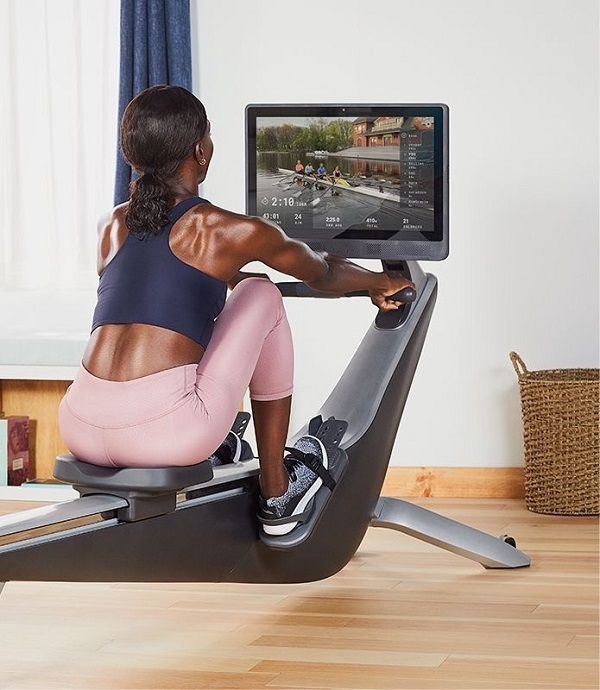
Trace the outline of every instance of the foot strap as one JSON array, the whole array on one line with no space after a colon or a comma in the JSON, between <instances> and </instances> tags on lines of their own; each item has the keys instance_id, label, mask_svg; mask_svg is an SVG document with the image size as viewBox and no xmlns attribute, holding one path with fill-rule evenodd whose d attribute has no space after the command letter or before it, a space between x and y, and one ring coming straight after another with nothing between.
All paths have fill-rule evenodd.
<instances>
[{"instance_id":1,"label":"foot strap","mask_svg":"<svg viewBox=\"0 0 600 690\"><path fill-rule=\"evenodd\" d=\"M319 477L320 477L326 487L332 491L335 487L336 483L329 471L325 468L319 458L312 453L304 453L295 448L286 447L285 449L291 457L305 465Z\"/></svg>"}]
</instances>

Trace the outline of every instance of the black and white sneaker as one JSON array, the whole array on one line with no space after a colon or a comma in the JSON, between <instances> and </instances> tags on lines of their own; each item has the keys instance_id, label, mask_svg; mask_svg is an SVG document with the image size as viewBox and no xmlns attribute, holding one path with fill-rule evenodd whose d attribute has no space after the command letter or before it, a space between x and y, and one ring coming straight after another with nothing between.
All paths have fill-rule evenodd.
<instances>
[{"instance_id":1,"label":"black and white sneaker","mask_svg":"<svg viewBox=\"0 0 600 690\"><path fill-rule=\"evenodd\" d=\"M241 411L237 415L232 426L225 439L218 449L208 459L214 467L243 463L254 458L254 453L250 445L243 437L245 431L250 421L250 413Z\"/></svg>"},{"instance_id":2,"label":"black and white sneaker","mask_svg":"<svg viewBox=\"0 0 600 690\"><path fill-rule=\"evenodd\" d=\"M289 475L289 483L287 491L281 496L264 499L260 498L258 518L266 535L281 536L289 533L300 523L304 522L310 516L312 499L324 482L331 490L335 484L328 471L328 459L326 450L320 439L310 434L299 439L292 448L286 448L288 453L283 461Z\"/></svg>"},{"instance_id":3,"label":"black and white sneaker","mask_svg":"<svg viewBox=\"0 0 600 690\"><path fill-rule=\"evenodd\" d=\"M236 464L240 462L242 447L242 440L231 430L221 445L208 459L214 467L232 464Z\"/></svg>"}]
</instances>

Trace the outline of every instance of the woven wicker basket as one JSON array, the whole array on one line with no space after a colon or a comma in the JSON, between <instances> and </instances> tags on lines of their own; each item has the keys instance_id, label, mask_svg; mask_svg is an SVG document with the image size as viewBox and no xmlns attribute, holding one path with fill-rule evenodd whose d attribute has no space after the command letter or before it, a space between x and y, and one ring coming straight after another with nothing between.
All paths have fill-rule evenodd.
<instances>
[{"instance_id":1,"label":"woven wicker basket","mask_svg":"<svg viewBox=\"0 0 600 690\"><path fill-rule=\"evenodd\" d=\"M518 377L520 391L523 426L525 473L525 496L528 509L536 513L577 515L595 515L599 513L599 369L561 369L529 371L518 353L511 352L510 357Z\"/></svg>"}]
</instances>

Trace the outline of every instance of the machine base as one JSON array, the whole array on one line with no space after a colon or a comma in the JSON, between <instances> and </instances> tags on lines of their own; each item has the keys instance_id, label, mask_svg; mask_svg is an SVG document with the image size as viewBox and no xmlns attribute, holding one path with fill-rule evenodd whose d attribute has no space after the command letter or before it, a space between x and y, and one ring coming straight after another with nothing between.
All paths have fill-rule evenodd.
<instances>
[{"instance_id":1,"label":"machine base","mask_svg":"<svg viewBox=\"0 0 600 690\"><path fill-rule=\"evenodd\" d=\"M497 538L461 523L402 500L388 497L380 497L370 524L371 526L393 529L477 562L489 569L504 569L526 567L530 565L530 559L516 548L514 540L506 535Z\"/></svg>"}]
</instances>

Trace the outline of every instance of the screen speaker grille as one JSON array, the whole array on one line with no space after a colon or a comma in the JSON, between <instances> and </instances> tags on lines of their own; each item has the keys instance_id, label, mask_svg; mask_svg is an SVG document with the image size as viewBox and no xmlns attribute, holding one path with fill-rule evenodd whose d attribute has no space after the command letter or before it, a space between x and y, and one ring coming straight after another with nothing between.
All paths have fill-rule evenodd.
<instances>
[{"instance_id":1,"label":"screen speaker grille","mask_svg":"<svg viewBox=\"0 0 600 690\"><path fill-rule=\"evenodd\" d=\"M365 247L365 255L370 256L381 257L381 245L373 243L367 243Z\"/></svg>"}]
</instances>

